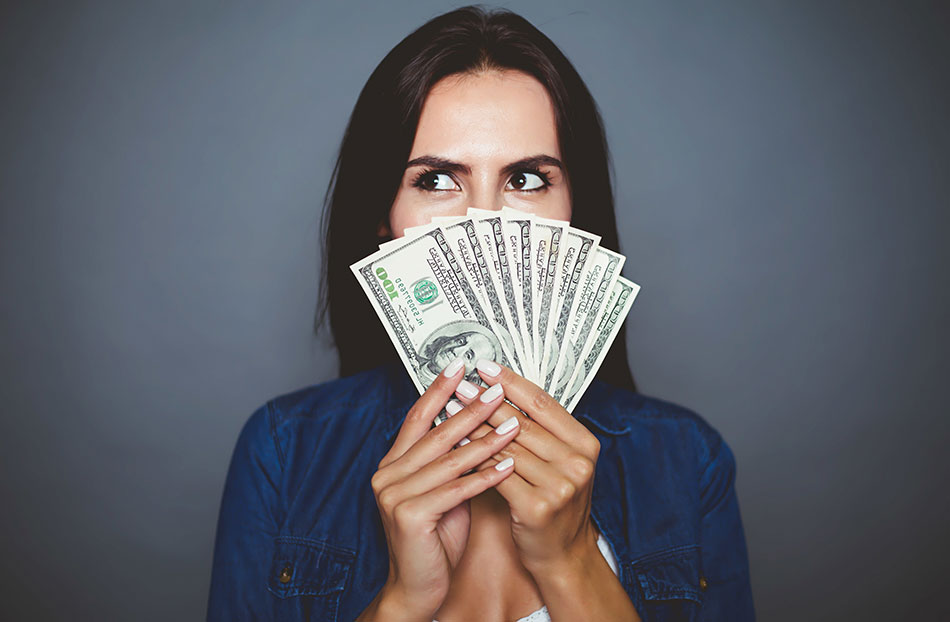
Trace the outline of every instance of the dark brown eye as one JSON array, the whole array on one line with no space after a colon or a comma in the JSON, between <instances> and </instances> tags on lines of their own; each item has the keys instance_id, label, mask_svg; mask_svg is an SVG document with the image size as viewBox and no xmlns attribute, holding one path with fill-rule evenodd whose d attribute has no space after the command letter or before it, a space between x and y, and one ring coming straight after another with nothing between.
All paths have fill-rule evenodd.
<instances>
[{"instance_id":1,"label":"dark brown eye","mask_svg":"<svg viewBox=\"0 0 950 622\"><path fill-rule=\"evenodd\" d=\"M429 173L422 177L421 182L422 187L428 190L434 190L438 183L438 175L433 173Z\"/></svg>"},{"instance_id":2,"label":"dark brown eye","mask_svg":"<svg viewBox=\"0 0 950 622\"><path fill-rule=\"evenodd\" d=\"M415 180L413 185L425 191L436 191L453 190L458 188L449 174L442 172L430 171L420 174Z\"/></svg>"},{"instance_id":3,"label":"dark brown eye","mask_svg":"<svg viewBox=\"0 0 950 622\"><path fill-rule=\"evenodd\" d=\"M536 173L526 172L521 172L514 175L510 178L509 184L514 190L525 191L530 191L537 190L546 186L546 180Z\"/></svg>"}]
</instances>

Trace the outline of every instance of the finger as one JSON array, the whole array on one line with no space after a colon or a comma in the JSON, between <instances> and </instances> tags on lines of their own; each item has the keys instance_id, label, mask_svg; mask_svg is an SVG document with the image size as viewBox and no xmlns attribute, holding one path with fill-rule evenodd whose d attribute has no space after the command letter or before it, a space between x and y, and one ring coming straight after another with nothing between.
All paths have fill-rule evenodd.
<instances>
[{"instance_id":1,"label":"finger","mask_svg":"<svg viewBox=\"0 0 950 622\"><path fill-rule=\"evenodd\" d=\"M516 406L562 441L570 444L572 439L594 437L588 430L550 395L538 386L507 368L487 359L480 359L476 364L479 374L490 384L501 383L504 387L507 398Z\"/></svg>"},{"instance_id":2,"label":"finger","mask_svg":"<svg viewBox=\"0 0 950 622\"><path fill-rule=\"evenodd\" d=\"M410 409L399 431L391 449L381 461L380 466L384 466L399 458L417 441L431 429L434 419L441 411L452 395L460 381L464 376L464 359L459 357L445 368Z\"/></svg>"},{"instance_id":3,"label":"finger","mask_svg":"<svg viewBox=\"0 0 950 622\"><path fill-rule=\"evenodd\" d=\"M513 472L506 478L494 487L508 502L510 507L515 508L526 507L535 499L541 498L536 494L539 489L528 482L517 472L519 466L516 459L509 457L504 460L513 460ZM476 473L480 473L494 470L500 462L492 461L492 464L484 466L482 469L476 470Z\"/></svg>"},{"instance_id":4,"label":"finger","mask_svg":"<svg viewBox=\"0 0 950 622\"><path fill-rule=\"evenodd\" d=\"M545 463L526 449L521 447L515 439L496 455L491 457L476 468L476 472L490 471L499 463L499 459L513 460L515 472L494 487L508 502L513 516L532 515L532 513L543 513L555 507L560 507L558 495L572 495L577 491L573 486L560 484L549 463ZM472 434L483 433L487 426L480 426L479 430ZM522 459L529 464L521 465Z\"/></svg>"},{"instance_id":5,"label":"finger","mask_svg":"<svg viewBox=\"0 0 950 622\"><path fill-rule=\"evenodd\" d=\"M503 391L501 386L497 384L497 388L484 392L480 399L464 407L439 426L431 429L400 457L390 465L389 471L392 471L396 478L387 481L395 482L419 470L440 456L448 452L469 433L486 420L503 401Z\"/></svg>"},{"instance_id":6,"label":"finger","mask_svg":"<svg viewBox=\"0 0 950 622\"><path fill-rule=\"evenodd\" d=\"M483 463L493 455L496 455L517 436L519 430L515 419L514 424L497 428L486 426L488 433L456 450L444 454L391 486L387 493L401 499L421 495L443 484L456 478ZM493 466L504 459L504 456L498 460L487 466Z\"/></svg>"},{"instance_id":7,"label":"finger","mask_svg":"<svg viewBox=\"0 0 950 622\"><path fill-rule=\"evenodd\" d=\"M405 500L397 505L393 511L393 516L396 521L403 524L418 524L418 516L427 516L431 522L437 521L442 515L463 502L476 496L491 487L497 486L513 475L512 464L505 463L501 469L489 468L450 481L425 494Z\"/></svg>"},{"instance_id":8,"label":"finger","mask_svg":"<svg viewBox=\"0 0 950 622\"><path fill-rule=\"evenodd\" d=\"M509 418L513 416L517 417L521 428L518 441L522 445L528 448L537 455L546 460L556 460L565 456L571 452L571 447L561 441L537 422L528 417L516 408L503 402L487 421L495 428ZM463 380L456 392L463 403L472 403L474 400L465 396L472 394L481 395L484 390ZM475 391L469 391L466 382Z\"/></svg>"},{"instance_id":9,"label":"finger","mask_svg":"<svg viewBox=\"0 0 950 622\"><path fill-rule=\"evenodd\" d=\"M518 442L512 442L503 446L494 454L478 465L476 469L486 468L506 458L510 457L514 459L516 466L516 473L532 486L553 489L560 486L561 475L555 464L542 459ZM490 427L489 431L472 443L479 442L486 436L496 435ZM480 426L479 430L472 434L479 435L486 426Z\"/></svg>"}]
</instances>

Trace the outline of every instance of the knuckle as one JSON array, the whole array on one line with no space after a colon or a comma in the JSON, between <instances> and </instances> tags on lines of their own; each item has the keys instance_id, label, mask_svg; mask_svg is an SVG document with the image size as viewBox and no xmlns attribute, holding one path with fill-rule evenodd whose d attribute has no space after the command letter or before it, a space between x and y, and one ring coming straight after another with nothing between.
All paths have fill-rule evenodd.
<instances>
[{"instance_id":1,"label":"knuckle","mask_svg":"<svg viewBox=\"0 0 950 622\"><path fill-rule=\"evenodd\" d=\"M577 490L576 486L570 481L565 479L558 482L554 492L559 502L563 503L573 498Z\"/></svg>"},{"instance_id":2,"label":"knuckle","mask_svg":"<svg viewBox=\"0 0 950 622\"><path fill-rule=\"evenodd\" d=\"M546 522L547 518L551 515L552 509L551 503L545 499L536 499L529 507L528 515L533 524L540 524Z\"/></svg>"},{"instance_id":3,"label":"knuckle","mask_svg":"<svg viewBox=\"0 0 950 622\"><path fill-rule=\"evenodd\" d=\"M598 456L600 451L601 446L600 442L597 438L592 436L588 444L588 453L593 456Z\"/></svg>"},{"instance_id":4,"label":"knuckle","mask_svg":"<svg viewBox=\"0 0 950 622\"><path fill-rule=\"evenodd\" d=\"M385 485L385 475L381 471L377 471L371 478L371 486L374 493L378 496L380 492L384 489Z\"/></svg>"},{"instance_id":5,"label":"knuckle","mask_svg":"<svg viewBox=\"0 0 950 622\"><path fill-rule=\"evenodd\" d=\"M537 423L527 416L518 413L514 416L518 416L519 426L520 430L518 434L534 434Z\"/></svg>"},{"instance_id":6,"label":"knuckle","mask_svg":"<svg viewBox=\"0 0 950 622\"><path fill-rule=\"evenodd\" d=\"M453 451L447 454L440 459L441 466L453 472L461 470L463 467L463 461L458 457L457 452Z\"/></svg>"},{"instance_id":7,"label":"knuckle","mask_svg":"<svg viewBox=\"0 0 950 622\"><path fill-rule=\"evenodd\" d=\"M409 421L415 421L420 420L425 409L421 406L424 404L424 396L414 403L406 415L406 419Z\"/></svg>"},{"instance_id":8,"label":"knuckle","mask_svg":"<svg viewBox=\"0 0 950 622\"><path fill-rule=\"evenodd\" d=\"M408 501L403 501L393 508L392 513L393 519L396 524L403 528L411 526L418 523L419 513L415 505Z\"/></svg>"},{"instance_id":9,"label":"knuckle","mask_svg":"<svg viewBox=\"0 0 950 622\"><path fill-rule=\"evenodd\" d=\"M450 495L453 496L464 495L467 489L466 482L460 479L456 479L449 484L447 489Z\"/></svg>"},{"instance_id":10,"label":"knuckle","mask_svg":"<svg viewBox=\"0 0 950 622\"><path fill-rule=\"evenodd\" d=\"M583 456L576 456L568 461L566 467L570 475L577 481L588 481L594 472L594 465L591 460Z\"/></svg>"},{"instance_id":11,"label":"knuckle","mask_svg":"<svg viewBox=\"0 0 950 622\"><path fill-rule=\"evenodd\" d=\"M377 495L377 502L381 509L388 513L394 513L395 509L398 505L397 493L391 487L381 490Z\"/></svg>"},{"instance_id":12,"label":"knuckle","mask_svg":"<svg viewBox=\"0 0 950 622\"><path fill-rule=\"evenodd\" d=\"M552 397L549 394L542 390L538 389L533 391L530 400L532 406L539 411L545 411L549 409L554 401Z\"/></svg>"},{"instance_id":13,"label":"knuckle","mask_svg":"<svg viewBox=\"0 0 950 622\"><path fill-rule=\"evenodd\" d=\"M485 481L492 481L498 476L499 472L493 468L488 468L477 472L480 478Z\"/></svg>"},{"instance_id":14,"label":"knuckle","mask_svg":"<svg viewBox=\"0 0 950 622\"><path fill-rule=\"evenodd\" d=\"M448 439L449 433L449 429L445 425L441 425L436 427L429 431L429 436L431 440L435 443L440 445L445 443Z\"/></svg>"}]
</instances>

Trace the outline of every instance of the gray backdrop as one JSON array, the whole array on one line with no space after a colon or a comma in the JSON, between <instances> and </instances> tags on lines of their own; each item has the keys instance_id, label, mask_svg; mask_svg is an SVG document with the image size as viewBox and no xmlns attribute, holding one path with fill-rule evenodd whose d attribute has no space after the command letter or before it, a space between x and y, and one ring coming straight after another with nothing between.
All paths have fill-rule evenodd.
<instances>
[{"instance_id":1,"label":"gray backdrop","mask_svg":"<svg viewBox=\"0 0 950 622\"><path fill-rule=\"evenodd\" d=\"M385 52L422 21L453 6L433 1L324 3L168 2L5 3L0 11L0 347L0 389L4 411L0 433L0 618L9 619L187 620L204 616L216 517L225 473L237 433L252 411L271 396L336 377L336 360L327 340L310 334L317 287L319 208L341 134L360 87ZM948 11L936 3L574 2L509 3L547 33L576 64L602 108L614 156L625 273L644 287L629 322L632 365L643 392L692 407L720 430L738 456L738 494L747 532L757 612L762 620L947 620L948 515L947 292L950 167Z\"/></svg>"}]
</instances>

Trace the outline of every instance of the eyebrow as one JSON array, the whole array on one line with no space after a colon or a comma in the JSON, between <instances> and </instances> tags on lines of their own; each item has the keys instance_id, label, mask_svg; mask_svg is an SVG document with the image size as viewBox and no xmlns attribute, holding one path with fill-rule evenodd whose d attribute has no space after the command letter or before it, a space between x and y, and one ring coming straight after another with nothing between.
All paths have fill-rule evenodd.
<instances>
[{"instance_id":1,"label":"eyebrow","mask_svg":"<svg viewBox=\"0 0 950 622\"><path fill-rule=\"evenodd\" d=\"M406 165L406 169L416 166L425 166L455 173L471 174L471 168L464 164L436 156L424 155L409 161ZM540 154L521 159L505 166L502 170L502 174L510 174L523 169L535 169L541 166L553 166L563 170L563 165L560 160L548 155Z\"/></svg>"}]
</instances>

